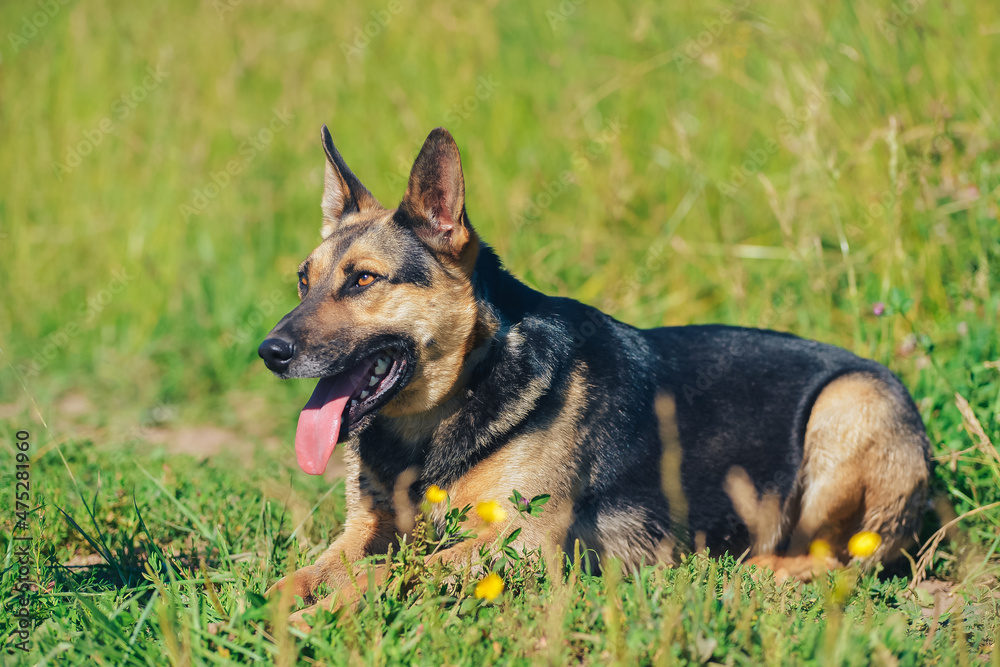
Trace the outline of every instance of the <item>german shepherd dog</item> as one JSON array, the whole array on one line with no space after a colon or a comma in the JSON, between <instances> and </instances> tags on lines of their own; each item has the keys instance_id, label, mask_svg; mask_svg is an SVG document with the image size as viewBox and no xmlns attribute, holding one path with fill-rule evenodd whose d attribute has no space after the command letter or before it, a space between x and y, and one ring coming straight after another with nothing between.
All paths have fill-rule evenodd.
<instances>
[{"instance_id":1,"label":"german shepherd dog","mask_svg":"<svg viewBox=\"0 0 1000 667\"><path fill-rule=\"evenodd\" d=\"M326 157L321 243L298 268L300 304L278 323L259 347L259 356L279 378L320 378L300 416L295 437L296 460L307 474L323 474L336 444L345 443L348 514L345 529L315 564L294 572L276 585L314 603L318 584L345 589L350 576L344 564L387 551L413 527L412 513L431 484L449 492L453 507L520 494L551 494L542 517L513 521L522 530L514 546L557 545L570 554L576 541L600 557L615 556L628 568L672 557L676 548L708 548L712 554L749 554L778 570L787 562L809 558L809 545L821 538L829 545L828 566L849 561L848 538L862 530L880 534L882 542L866 562L891 559L916 535L925 505L929 473L929 444L921 418L907 390L887 368L836 347L772 331L716 325L637 329L575 300L545 296L514 278L471 226L466 211L460 153L451 135L442 127L430 133L414 163L402 202L386 210L347 167L324 125L321 135ZM437 554L444 560L466 559L497 534L487 527L476 537ZM428 519L442 521L440 504Z\"/></svg>"}]
</instances>

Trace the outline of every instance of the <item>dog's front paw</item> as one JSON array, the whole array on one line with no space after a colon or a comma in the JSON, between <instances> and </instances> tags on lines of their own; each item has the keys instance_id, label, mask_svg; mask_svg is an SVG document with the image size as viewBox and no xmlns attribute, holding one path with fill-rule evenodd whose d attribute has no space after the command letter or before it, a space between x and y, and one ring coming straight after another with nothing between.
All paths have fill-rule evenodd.
<instances>
[{"instance_id":1,"label":"dog's front paw","mask_svg":"<svg viewBox=\"0 0 1000 667\"><path fill-rule=\"evenodd\" d=\"M288 625L307 633L311 630L317 617L322 611L335 612L339 609L357 602L355 596L345 595L341 592L329 595L313 605L295 612L288 617Z\"/></svg>"},{"instance_id":2,"label":"dog's front paw","mask_svg":"<svg viewBox=\"0 0 1000 667\"><path fill-rule=\"evenodd\" d=\"M824 575L827 571L840 567L841 563L831 556L823 555L815 555L787 556L769 554L755 556L747 561L746 565L754 565L761 569L772 570L775 581L784 581L788 579L793 579L803 582L810 582Z\"/></svg>"},{"instance_id":3,"label":"dog's front paw","mask_svg":"<svg viewBox=\"0 0 1000 667\"><path fill-rule=\"evenodd\" d=\"M315 602L314 592L322 582L322 578L319 568L315 565L310 565L290 573L271 586L264 595L268 598L276 597L287 590L290 596L300 596L307 605Z\"/></svg>"},{"instance_id":4,"label":"dog's front paw","mask_svg":"<svg viewBox=\"0 0 1000 667\"><path fill-rule=\"evenodd\" d=\"M305 620L305 614L309 613L311 618L316 612L316 607L312 606L294 613L288 617L288 626L299 630L305 633L309 633L312 628L312 624Z\"/></svg>"}]
</instances>

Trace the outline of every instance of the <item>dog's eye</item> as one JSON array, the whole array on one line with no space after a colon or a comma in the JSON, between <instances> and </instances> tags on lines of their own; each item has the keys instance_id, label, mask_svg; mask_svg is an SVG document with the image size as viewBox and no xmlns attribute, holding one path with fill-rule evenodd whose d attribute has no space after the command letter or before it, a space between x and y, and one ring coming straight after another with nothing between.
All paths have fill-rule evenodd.
<instances>
[{"instance_id":1,"label":"dog's eye","mask_svg":"<svg viewBox=\"0 0 1000 667\"><path fill-rule=\"evenodd\" d=\"M308 278L305 274L300 273L298 277L298 284L299 290L303 292L307 291L309 283L308 282Z\"/></svg>"},{"instance_id":2,"label":"dog's eye","mask_svg":"<svg viewBox=\"0 0 1000 667\"><path fill-rule=\"evenodd\" d=\"M358 277L357 282L357 286L362 287L369 285L375 281L375 275L368 273L361 273Z\"/></svg>"}]
</instances>

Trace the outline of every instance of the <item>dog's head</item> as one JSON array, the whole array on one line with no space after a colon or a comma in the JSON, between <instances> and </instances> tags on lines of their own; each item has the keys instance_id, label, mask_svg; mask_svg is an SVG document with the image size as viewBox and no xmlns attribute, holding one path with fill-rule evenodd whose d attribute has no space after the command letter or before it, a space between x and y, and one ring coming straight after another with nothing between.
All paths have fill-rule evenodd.
<instances>
[{"instance_id":1,"label":"dog's head","mask_svg":"<svg viewBox=\"0 0 1000 667\"><path fill-rule=\"evenodd\" d=\"M471 280L480 242L465 217L464 184L459 151L451 135L441 127L430 133L414 163L405 195L397 209L385 209L348 168L324 125L321 136L326 156L322 235L323 241L298 268L300 304L277 324L257 350L269 369L281 378L322 378L298 419L296 451L300 466L309 474L322 474L336 444L369 425L377 411L392 417L417 414L435 407L449 396L473 344L478 314Z\"/></svg>"}]
</instances>

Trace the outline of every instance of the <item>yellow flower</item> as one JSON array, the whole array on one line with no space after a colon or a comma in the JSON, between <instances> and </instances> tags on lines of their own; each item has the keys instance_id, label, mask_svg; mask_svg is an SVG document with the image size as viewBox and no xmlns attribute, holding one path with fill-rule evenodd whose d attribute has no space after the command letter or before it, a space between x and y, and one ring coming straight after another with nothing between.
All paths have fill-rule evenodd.
<instances>
[{"instance_id":1,"label":"yellow flower","mask_svg":"<svg viewBox=\"0 0 1000 667\"><path fill-rule=\"evenodd\" d=\"M226 658L230 657L230 652L228 648L223 647L219 647L217 651L221 657Z\"/></svg>"},{"instance_id":2,"label":"yellow flower","mask_svg":"<svg viewBox=\"0 0 1000 667\"><path fill-rule=\"evenodd\" d=\"M850 538L848 545L848 550L851 555L858 558L862 558L870 556L878 549L882 542L882 539L879 534L869 531L861 531Z\"/></svg>"},{"instance_id":3,"label":"yellow flower","mask_svg":"<svg viewBox=\"0 0 1000 667\"><path fill-rule=\"evenodd\" d=\"M813 541L810 546L809 553L812 558L824 560L832 557L832 549L828 541L821 538Z\"/></svg>"},{"instance_id":4,"label":"yellow flower","mask_svg":"<svg viewBox=\"0 0 1000 667\"><path fill-rule=\"evenodd\" d=\"M482 519L488 523L497 523L502 522L507 518L507 513L498 502L491 500L477 503L476 507L476 511Z\"/></svg>"},{"instance_id":5,"label":"yellow flower","mask_svg":"<svg viewBox=\"0 0 1000 667\"><path fill-rule=\"evenodd\" d=\"M427 490L425 495L428 501L434 504L437 504L443 502L447 499L448 493L436 485L431 485Z\"/></svg>"},{"instance_id":6,"label":"yellow flower","mask_svg":"<svg viewBox=\"0 0 1000 667\"><path fill-rule=\"evenodd\" d=\"M491 573L478 582L475 588L475 597L479 599L485 599L491 602L502 593L504 589L504 583L502 578L495 573Z\"/></svg>"}]
</instances>

